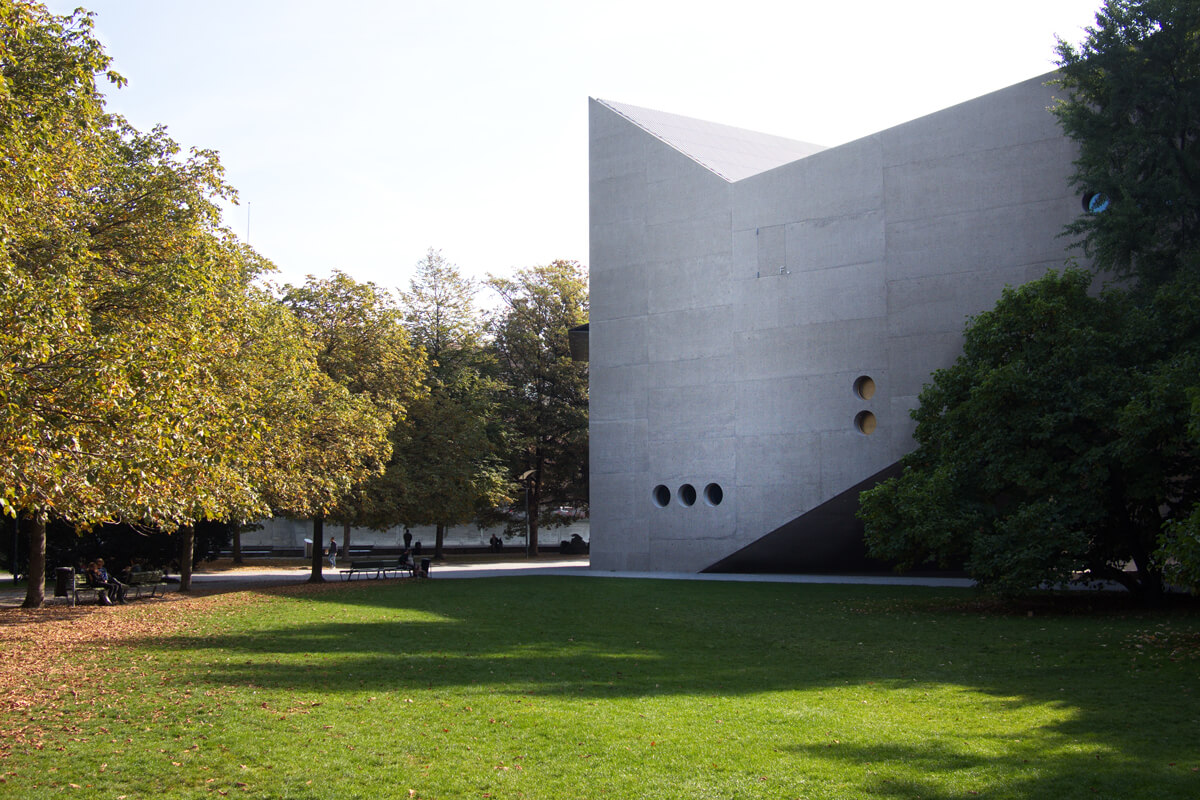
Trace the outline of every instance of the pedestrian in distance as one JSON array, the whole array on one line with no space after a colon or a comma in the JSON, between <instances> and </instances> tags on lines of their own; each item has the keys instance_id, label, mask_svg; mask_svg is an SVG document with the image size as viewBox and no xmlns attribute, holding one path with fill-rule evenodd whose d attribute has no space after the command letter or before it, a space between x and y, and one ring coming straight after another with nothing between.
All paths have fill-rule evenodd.
<instances>
[{"instance_id":1,"label":"pedestrian in distance","mask_svg":"<svg viewBox=\"0 0 1200 800\"><path fill-rule=\"evenodd\" d=\"M336 568L336 559L338 551L338 547L335 538L331 537L328 549L328 559L331 568Z\"/></svg>"}]
</instances>

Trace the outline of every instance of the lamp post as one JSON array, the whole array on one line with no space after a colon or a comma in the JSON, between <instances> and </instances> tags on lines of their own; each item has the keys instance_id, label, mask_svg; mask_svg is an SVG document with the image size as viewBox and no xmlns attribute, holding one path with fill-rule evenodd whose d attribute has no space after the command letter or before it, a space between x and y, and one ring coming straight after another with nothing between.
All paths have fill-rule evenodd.
<instances>
[{"instance_id":1,"label":"lamp post","mask_svg":"<svg viewBox=\"0 0 1200 800\"><path fill-rule=\"evenodd\" d=\"M527 557L537 557L533 543L532 532L532 516L533 510L531 510L531 484L536 474L536 469L530 469L521 475L519 479L523 482L525 489L526 533L526 545Z\"/></svg>"}]
</instances>

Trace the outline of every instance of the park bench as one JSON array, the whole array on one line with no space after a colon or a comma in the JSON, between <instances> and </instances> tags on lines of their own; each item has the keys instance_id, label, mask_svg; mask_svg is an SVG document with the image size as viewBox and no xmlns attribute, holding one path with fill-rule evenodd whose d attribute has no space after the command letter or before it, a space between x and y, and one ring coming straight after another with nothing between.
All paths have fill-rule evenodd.
<instances>
[{"instance_id":1,"label":"park bench","mask_svg":"<svg viewBox=\"0 0 1200 800\"><path fill-rule=\"evenodd\" d=\"M145 595L150 597L163 596L167 586L162 570L140 570L131 572L127 582L128 590L126 594L126 599L137 599Z\"/></svg>"},{"instance_id":2,"label":"park bench","mask_svg":"<svg viewBox=\"0 0 1200 800\"><path fill-rule=\"evenodd\" d=\"M73 606L78 604L81 596L89 596L99 603L101 593L107 594L107 587L90 585L86 574L75 572L69 568L63 568L63 579L56 579L54 597L64 597ZM127 587L125 596L127 600L147 596L151 597L164 595L167 584L162 570L142 570L131 573L128 581L122 581Z\"/></svg>"},{"instance_id":3,"label":"park bench","mask_svg":"<svg viewBox=\"0 0 1200 800\"><path fill-rule=\"evenodd\" d=\"M412 562L401 559L372 559L368 560L351 560L349 567L341 568L340 573L343 580L352 580L357 574L367 578L387 578L390 572L394 572L397 577L403 572L407 572L410 577L414 576L415 569Z\"/></svg>"},{"instance_id":4,"label":"park bench","mask_svg":"<svg viewBox=\"0 0 1200 800\"><path fill-rule=\"evenodd\" d=\"M66 598L73 607L78 604L80 595L90 594L99 603L100 595L106 592L105 587L89 586L86 575L72 572L70 579L65 581L55 580L55 587L54 596Z\"/></svg>"}]
</instances>

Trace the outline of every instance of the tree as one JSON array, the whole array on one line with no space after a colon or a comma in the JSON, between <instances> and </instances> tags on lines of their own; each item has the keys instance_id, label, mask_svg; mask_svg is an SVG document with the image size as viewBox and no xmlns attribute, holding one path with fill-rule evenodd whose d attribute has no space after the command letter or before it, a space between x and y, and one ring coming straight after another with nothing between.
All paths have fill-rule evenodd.
<instances>
[{"instance_id":1,"label":"tree","mask_svg":"<svg viewBox=\"0 0 1200 800\"><path fill-rule=\"evenodd\" d=\"M388 487L374 494L387 500L376 508L376 526L383 527L400 522L435 526L434 558L442 558L446 527L471 521L481 506L494 506L507 501L508 482L498 453L499 437L495 420L499 386L489 376L489 354L483 346L484 327L472 301L477 288L437 251L430 249L419 265L407 291L401 297L409 336L428 356L427 394L412 404L407 420L394 430L394 459L382 481Z\"/></svg>"},{"instance_id":2,"label":"tree","mask_svg":"<svg viewBox=\"0 0 1200 800\"><path fill-rule=\"evenodd\" d=\"M1200 279L1200 49L1200 5L1162 0L1107 0L1079 48L1059 40L1059 83L1070 95L1054 109L1065 133L1078 143L1080 151L1072 184L1099 198L1097 213L1084 214L1069 229L1100 268L1127 279L1130 289L1167 316L1161 321L1162 330L1178 330L1180 317L1179 298L1195 297L1194 283ZM1200 568L1195 533L1200 527L1200 511L1181 518L1166 518L1158 557L1173 582L1200 589ZM1188 338L1175 336L1178 350L1170 365L1159 370L1155 378L1178 396L1200 397L1200 379L1190 360L1193 344ZM1200 430L1200 407L1194 408L1190 427L1194 434Z\"/></svg>"},{"instance_id":3,"label":"tree","mask_svg":"<svg viewBox=\"0 0 1200 800\"><path fill-rule=\"evenodd\" d=\"M0 508L30 518L32 536L41 538L51 515L86 525L108 518L125 517L172 525L214 508L196 502L196 490L218 475L209 456L214 453L204 371L209 354L222 346L218 313L230 290L242 287L255 267L245 258L231 262L214 198L231 196L214 153L197 150L185 158L161 128L144 135L104 112L94 75L107 69L108 59L91 33L91 17L82 11L59 18L33 2L0 3L0 148L0 283L0 383L4 386L0 417L0 443L8 456L0 470ZM41 574L31 574L27 605L41 605Z\"/></svg>"},{"instance_id":4,"label":"tree","mask_svg":"<svg viewBox=\"0 0 1200 800\"><path fill-rule=\"evenodd\" d=\"M425 370L424 358L413 346L403 322L403 316L391 294L373 283L359 282L336 269L330 279L318 279L310 276L303 286L284 286L283 300L307 326L318 347L316 360L323 371L354 394L365 395L378 407L397 417L403 417L406 402L419 393L419 386Z\"/></svg>"},{"instance_id":5,"label":"tree","mask_svg":"<svg viewBox=\"0 0 1200 800\"><path fill-rule=\"evenodd\" d=\"M1072 183L1084 193L1084 213L1065 229L1100 271L1123 282L1098 296L1089 295L1092 274L1070 270L1006 292L994 310L971 320L961 357L952 368L936 372L914 412L918 449L903 459L901 475L863 494L861 510L872 554L910 566L926 560L961 563L983 584L1013 594L1048 581L1109 578L1150 599L1160 594L1164 577L1196 588L1200 571L1197 500L1200 496L1200 405L1200 332L1199 185L1197 132L1200 128L1200 5L1162 0L1106 0L1079 48L1059 39L1059 84L1069 95L1053 109L1065 133L1080 146Z\"/></svg>"},{"instance_id":6,"label":"tree","mask_svg":"<svg viewBox=\"0 0 1200 800\"><path fill-rule=\"evenodd\" d=\"M567 331L587 321L588 303L586 271L574 261L555 261L548 265L521 270L511 279L492 277L489 282L505 304L491 324L499 376L503 384L502 414L508 429L508 451L512 476L525 487L529 555L537 555L539 526L559 522L552 510L559 505L587 506L587 364L571 360Z\"/></svg>"},{"instance_id":7,"label":"tree","mask_svg":"<svg viewBox=\"0 0 1200 800\"><path fill-rule=\"evenodd\" d=\"M352 399L369 403L372 411L361 405L351 427L365 434L366 416L373 415L384 433L383 446L371 452L370 469L361 471L357 479L334 496L322 488L316 501L306 503L314 519L312 581L322 581L323 522L327 514L344 522L343 548L349 552L351 524L368 520L368 506L379 506L380 500L372 496L372 489L380 486L367 480L382 473L391 454L390 433L404 419L411 404L423 394L421 382L426 368L424 354L412 345L401 314L390 294L372 283L361 283L336 270L332 278L323 280L310 277L302 287L286 286L283 300L306 325L317 347L317 361L323 373L348 392ZM331 424L352 422L351 417L335 415L327 421ZM314 454L323 453L326 440L318 435ZM336 410L349 414L351 406L343 405Z\"/></svg>"},{"instance_id":8,"label":"tree","mask_svg":"<svg viewBox=\"0 0 1200 800\"><path fill-rule=\"evenodd\" d=\"M1080 47L1058 40L1058 83L1069 95L1053 109L1064 132L1080 146L1072 184L1085 192L1103 196L1092 208L1100 212L1081 215L1069 228L1099 269L1136 280L1144 291L1171 280L1180 270L1197 271L1196 251L1200 237L1200 4L1175 0L1105 0Z\"/></svg>"},{"instance_id":9,"label":"tree","mask_svg":"<svg viewBox=\"0 0 1200 800\"><path fill-rule=\"evenodd\" d=\"M481 317L475 308L473 298L477 291L476 285L461 274L457 266L447 261L438 250L430 248L424 259L418 262L407 291L400 294L406 329L414 343L423 349L429 361L428 383L454 385L462 374L478 374L484 330Z\"/></svg>"},{"instance_id":10,"label":"tree","mask_svg":"<svg viewBox=\"0 0 1200 800\"><path fill-rule=\"evenodd\" d=\"M305 501L342 491L386 457L386 428L375 423L367 407L321 373L296 318L252 285L271 266L220 226L219 199L236 199L215 153L199 149L184 155L161 127L142 134L105 110L94 79L109 65L85 11L58 18L36 3L0 1L0 401L0 511L24 518L34 552L26 606L43 603L45 523L52 518L82 530L111 520L179 532L186 590L194 524L267 512L272 500ZM318 456L296 450L309 441L319 443Z\"/></svg>"},{"instance_id":11,"label":"tree","mask_svg":"<svg viewBox=\"0 0 1200 800\"><path fill-rule=\"evenodd\" d=\"M1090 296L1091 274L1072 269L1005 292L995 308L974 318L966 330L963 354L952 367L935 372L915 411L917 449L902 460L902 474L861 495L861 511L870 553L909 568L930 561L961 565L981 584L1014 595L1047 582L1112 580L1149 599L1161 594L1163 561L1154 553L1164 518L1175 518L1200 497L1200 456L1187 435L1188 398L1175 392L1179 377L1198 364L1200 321L1192 314L1178 316L1179 328L1165 337L1159 325L1169 312L1140 309L1124 291Z\"/></svg>"}]
</instances>

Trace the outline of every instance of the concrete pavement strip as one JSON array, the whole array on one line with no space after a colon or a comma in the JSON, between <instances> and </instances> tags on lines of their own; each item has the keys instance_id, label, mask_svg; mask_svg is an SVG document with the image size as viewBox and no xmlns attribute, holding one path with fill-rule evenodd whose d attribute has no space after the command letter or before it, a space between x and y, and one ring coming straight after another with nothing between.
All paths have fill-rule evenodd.
<instances>
[{"instance_id":1,"label":"concrete pavement strip","mask_svg":"<svg viewBox=\"0 0 1200 800\"><path fill-rule=\"evenodd\" d=\"M588 578L607 578L811 584L837 584L969 588L975 584L968 578L894 575L823 575L733 574L592 570L586 558L548 558L536 561L524 560L452 563L433 563L430 580L540 576L558 576ZM250 566L233 569L194 572L192 579L197 592L232 591L237 589L305 582L311 572L307 564L303 566ZM0 607L16 607L24 601L25 588L0 584ZM331 582L339 580L336 571L325 567L324 576ZM48 586L46 603L58 603Z\"/></svg>"}]
</instances>

